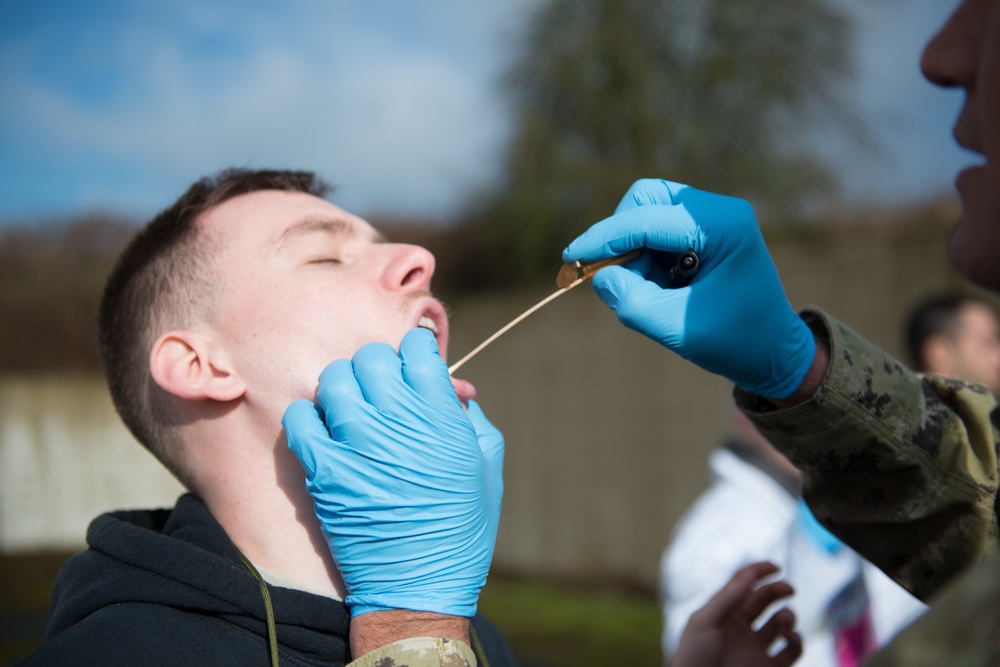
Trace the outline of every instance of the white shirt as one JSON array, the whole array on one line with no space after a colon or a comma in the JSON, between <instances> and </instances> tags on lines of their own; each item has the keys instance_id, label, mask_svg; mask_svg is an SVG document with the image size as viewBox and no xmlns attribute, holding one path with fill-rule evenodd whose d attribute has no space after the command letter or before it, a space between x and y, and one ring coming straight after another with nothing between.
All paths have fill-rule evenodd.
<instances>
[{"instance_id":1,"label":"white shirt","mask_svg":"<svg viewBox=\"0 0 1000 667\"><path fill-rule=\"evenodd\" d=\"M791 584L797 593L779 604L791 608L797 616L796 627L803 640L803 655L796 664L805 667L837 667L830 613L834 598L860 577L870 602L872 626L879 647L926 610L926 606L845 545L836 542L830 551L808 528L797 499L768 474L726 449L718 449L709 457L714 481L678 522L670 545L662 554L660 574L661 601L666 621L663 637L664 656L672 656L689 617L709 600L741 566L765 559L782 568L778 576ZM766 619L772 610L761 616Z\"/></svg>"}]
</instances>

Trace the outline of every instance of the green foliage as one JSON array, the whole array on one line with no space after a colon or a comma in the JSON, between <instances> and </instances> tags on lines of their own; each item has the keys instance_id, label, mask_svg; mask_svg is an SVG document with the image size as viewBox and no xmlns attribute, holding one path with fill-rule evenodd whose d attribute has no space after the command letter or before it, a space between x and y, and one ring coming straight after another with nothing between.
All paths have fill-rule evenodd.
<instances>
[{"instance_id":1,"label":"green foliage","mask_svg":"<svg viewBox=\"0 0 1000 667\"><path fill-rule=\"evenodd\" d=\"M0 665L9 665L22 658L43 643L48 605L52 586L59 570L69 555L60 553L33 553L22 555L0 555L0 645Z\"/></svg>"},{"instance_id":2,"label":"green foliage","mask_svg":"<svg viewBox=\"0 0 1000 667\"><path fill-rule=\"evenodd\" d=\"M485 277L500 275L521 283L551 273L560 249L586 227L611 213L629 185L640 177L661 177L746 198L773 217L796 214L812 195L830 184L825 170L810 152L804 128L820 109L837 109L832 86L847 69L849 25L825 0L671 0L552 0L538 9L507 79L516 129L505 158L505 179L474 211L479 255Z\"/></svg>"},{"instance_id":3,"label":"green foliage","mask_svg":"<svg viewBox=\"0 0 1000 667\"><path fill-rule=\"evenodd\" d=\"M492 576L481 594L479 608L503 633L522 664L550 667L588 665L659 665L662 660L660 644L661 614L653 596L592 586L584 587L538 581Z\"/></svg>"},{"instance_id":4,"label":"green foliage","mask_svg":"<svg viewBox=\"0 0 1000 667\"><path fill-rule=\"evenodd\" d=\"M90 216L66 222L9 227L0 231L0 312L4 313L0 326L0 371L51 370L95 370L98 366L96 343L96 315L103 284L118 254L136 228L126 223L101 216Z\"/></svg>"}]
</instances>

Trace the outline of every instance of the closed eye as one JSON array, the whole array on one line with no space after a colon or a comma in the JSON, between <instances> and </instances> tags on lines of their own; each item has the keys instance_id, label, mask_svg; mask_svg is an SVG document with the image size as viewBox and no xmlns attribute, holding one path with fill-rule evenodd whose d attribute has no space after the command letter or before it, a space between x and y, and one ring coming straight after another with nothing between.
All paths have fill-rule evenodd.
<instances>
[{"instance_id":1,"label":"closed eye","mask_svg":"<svg viewBox=\"0 0 1000 667\"><path fill-rule=\"evenodd\" d=\"M324 257L326 258L319 258L311 260L307 263L311 264L342 264L341 260L336 258Z\"/></svg>"}]
</instances>

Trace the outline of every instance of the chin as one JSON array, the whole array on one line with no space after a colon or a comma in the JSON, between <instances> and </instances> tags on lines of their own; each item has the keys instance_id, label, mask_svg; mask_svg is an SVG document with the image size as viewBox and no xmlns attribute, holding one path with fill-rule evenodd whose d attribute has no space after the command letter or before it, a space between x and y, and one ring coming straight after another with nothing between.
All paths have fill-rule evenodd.
<instances>
[{"instance_id":1,"label":"chin","mask_svg":"<svg viewBox=\"0 0 1000 667\"><path fill-rule=\"evenodd\" d=\"M956 228L949 245L949 259L956 271L965 278L981 287L1000 293L1000 218L983 234L976 233L975 225L964 217Z\"/></svg>"},{"instance_id":2,"label":"chin","mask_svg":"<svg viewBox=\"0 0 1000 667\"><path fill-rule=\"evenodd\" d=\"M966 169L959 173L955 183L962 202L962 215L952 234L949 247L949 259L957 272L975 284L1000 293L1000 209L997 205L997 197L990 186L997 180L987 164Z\"/></svg>"}]
</instances>

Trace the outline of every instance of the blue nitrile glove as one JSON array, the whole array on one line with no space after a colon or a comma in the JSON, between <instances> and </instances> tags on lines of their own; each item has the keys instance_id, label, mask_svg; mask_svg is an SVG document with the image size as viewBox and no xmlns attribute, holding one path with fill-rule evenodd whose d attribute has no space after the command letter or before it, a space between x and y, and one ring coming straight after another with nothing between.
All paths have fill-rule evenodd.
<instances>
[{"instance_id":1,"label":"blue nitrile glove","mask_svg":"<svg viewBox=\"0 0 1000 667\"><path fill-rule=\"evenodd\" d=\"M800 498L797 503L798 515L798 522L804 535L808 537L810 542L827 553L832 554L840 550L843 546L839 539L825 528L812 513L804 499Z\"/></svg>"},{"instance_id":2,"label":"blue nitrile glove","mask_svg":"<svg viewBox=\"0 0 1000 667\"><path fill-rule=\"evenodd\" d=\"M375 343L364 346L352 358L334 361L321 373L318 392L320 407L302 399L289 406L282 420L290 448L305 468L308 489L348 592L345 602L354 616L383 609L406 609L472 617L490 566L500 514L504 444L502 434L489 423L474 400L465 412L457 397L433 335L425 329L413 329L403 337L398 356L389 344Z\"/></svg>"},{"instance_id":3,"label":"blue nitrile glove","mask_svg":"<svg viewBox=\"0 0 1000 667\"><path fill-rule=\"evenodd\" d=\"M635 183L626 194L614 215L592 226L563 251L564 262L599 260L645 246L648 251L627 265L603 268L592 278L595 291L625 325L649 337L709 371L724 376L743 389L770 398L787 398L800 386L815 356L815 341L809 329L788 302L749 202L701 191L685 185L648 178ZM672 284L668 271L678 254L690 249L697 253L702 264L688 286Z\"/></svg>"}]
</instances>

